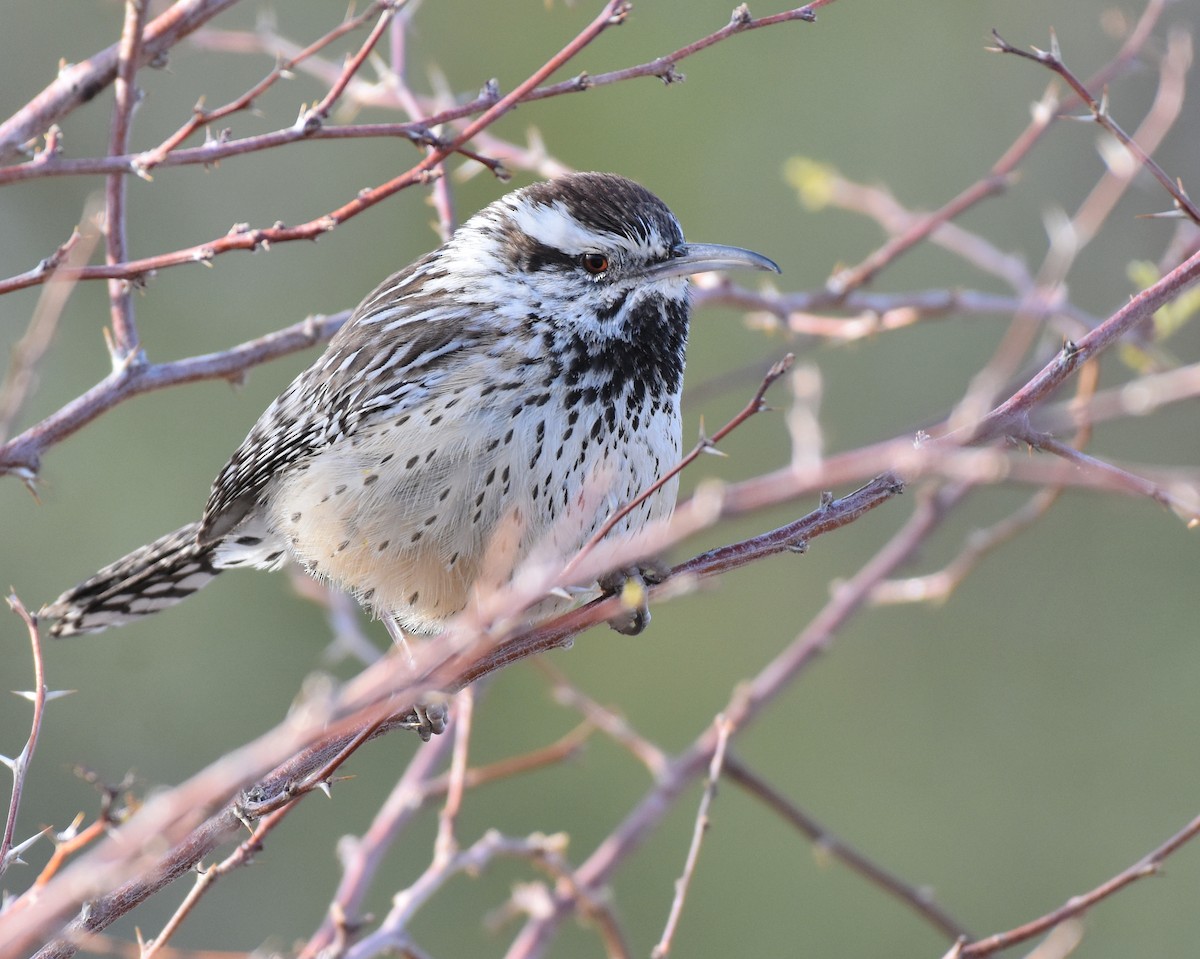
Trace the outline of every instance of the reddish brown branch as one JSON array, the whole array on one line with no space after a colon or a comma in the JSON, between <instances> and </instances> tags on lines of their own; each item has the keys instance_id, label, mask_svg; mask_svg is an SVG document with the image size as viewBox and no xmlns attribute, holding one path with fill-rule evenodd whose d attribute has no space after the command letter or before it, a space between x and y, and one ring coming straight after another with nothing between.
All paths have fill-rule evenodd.
<instances>
[{"instance_id":1,"label":"reddish brown branch","mask_svg":"<svg viewBox=\"0 0 1200 959\"><path fill-rule=\"evenodd\" d=\"M337 26L292 57L277 63L274 69L262 80L239 97L221 107L208 111L202 109L198 105L189 121L157 147L137 156L108 156L102 161L114 164L114 173L134 167L143 175L166 160L186 140L199 129L236 112L250 109L258 98L296 66L319 52L335 40L361 26L384 11L390 11L396 0L375 0L359 15L345 19ZM0 183L4 182L4 170L0 170ZM9 169L19 171L21 167Z\"/></svg>"},{"instance_id":2,"label":"reddish brown branch","mask_svg":"<svg viewBox=\"0 0 1200 959\"><path fill-rule=\"evenodd\" d=\"M0 959L16 959L36 942L43 942L88 899L87 917L73 923L38 954L39 959L67 959L75 950L74 937L101 930L124 913L182 875L237 831L243 819L259 819L281 808L323 780L364 741L408 724L408 706L422 688L457 689L520 659L569 644L577 634L614 616L620 600L605 597L498 642L488 642L472 656L436 648L434 661L415 677L407 667L397 673L395 656L365 671L342 692L333 720L315 722L308 736L320 735L323 728L335 730L330 736L304 747L231 802L229 790L257 776L251 763L263 763L267 747L302 742L305 736L293 723L232 754L145 810L118 831L113 841L71 865L24 908L0 915ZM818 536L842 527L896 495L900 491L893 477L884 477L841 499L828 501L808 516L761 536L706 553L675 568L671 575L691 582L722 573L776 553L792 550ZM166 857L148 861L137 852L146 846L138 837L145 832L173 845ZM110 876L133 875L121 884L107 884ZM204 819L198 813L221 805L220 811ZM655 589L662 593L674 584L669 581Z\"/></svg>"},{"instance_id":3,"label":"reddish brown branch","mask_svg":"<svg viewBox=\"0 0 1200 959\"><path fill-rule=\"evenodd\" d=\"M1150 319L1159 308L1172 301L1200 278L1200 253L1196 253L1153 285L1133 296L1127 304L1077 342L1068 342L1054 359L1025 385L984 417L972 432L976 441L996 436L1008 429L1010 425L1042 405L1082 364L1103 352L1142 323Z\"/></svg>"},{"instance_id":4,"label":"reddish brown branch","mask_svg":"<svg viewBox=\"0 0 1200 959\"><path fill-rule=\"evenodd\" d=\"M659 60L621 71L543 88L538 85L592 42L605 28L621 21L629 12L620 0L609 0L603 12L579 35L522 84L498 101L490 90L469 103L443 111L415 123L362 125L326 128L319 122L299 122L286 129L233 141L218 140L190 150L163 148L177 138L181 142L195 127L190 123L163 145L147 154L125 154L75 160L57 158L52 154L19 166L0 168L0 184L36 176L102 173L115 175L142 172L151 167L212 163L231 156L267 149L302 139L338 139L348 137L400 136L434 148L424 161L404 174L374 189L362 191L354 200L321 217L293 227L235 228L226 236L164 254L121 263L78 267L63 275L79 280L120 279L138 283L158 270L193 262L206 262L223 253L258 249L267 244L314 239L392 194L434 176L437 165L456 152L476 160L500 175L504 171L497 161L465 148L467 142L518 104L650 74L666 68ZM740 7L729 25L674 52L669 58L672 64L737 33L794 20L815 20L814 10L834 1L823 0L784 13L753 19ZM47 281L48 271L39 267L0 281L0 295ZM484 111L451 141L441 140L429 133L431 127L475 114ZM261 84L227 107L231 110L246 107Z\"/></svg>"},{"instance_id":5,"label":"reddish brown branch","mask_svg":"<svg viewBox=\"0 0 1200 959\"><path fill-rule=\"evenodd\" d=\"M954 506L961 493L949 487L938 495L926 498L903 528L849 581L845 583L792 643L748 682L739 685L721 712L740 729L751 723L782 689L794 682L867 600L872 588L909 558ZM602 889L620 863L639 847L668 813L687 787L707 769L717 744L715 731L711 726L669 764L646 794L575 872L584 891ZM510 959L525 959L542 955L561 924L569 917L574 900L569 890L556 893L551 907L527 922L507 954Z\"/></svg>"}]
</instances>

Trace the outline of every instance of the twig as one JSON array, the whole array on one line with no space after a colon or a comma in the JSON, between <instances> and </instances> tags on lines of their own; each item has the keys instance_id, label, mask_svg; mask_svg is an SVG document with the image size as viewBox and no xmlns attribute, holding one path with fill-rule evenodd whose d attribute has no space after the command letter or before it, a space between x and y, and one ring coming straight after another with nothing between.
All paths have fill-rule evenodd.
<instances>
[{"instance_id":1,"label":"twig","mask_svg":"<svg viewBox=\"0 0 1200 959\"><path fill-rule=\"evenodd\" d=\"M377 873L391 847L431 794L429 784L436 770L453 746L453 736L440 736L423 745L408 765L362 837L345 839L340 847L342 877L323 923L299 952L299 959L312 959L321 954L340 954L357 933L362 904Z\"/></svg>"},{"instance_id":2,"label":"twig","mask_svg":"<svg viewBox=\"0 0 1200 959\"><path fill-rule=\"evenodd\" d=\"M150 959L161 955L188 915L195 910L200 901L219 879L236 869L251 864L255 855L262 851L265 837L281 823L295 805L294 801L262 818L256 825L251 835L240 843L235 850L219 863L204 868L197 864L198 877L184 899L167 921L157 936L145 943L138 959Z\"/></svg>"},{"instance_id":3,"label":"twig","mask_svg":"<svg viewBox=\"0 0 1200 959\"><path fill-rule=\"evenodd\" d=\"M678 925L691 881L695 873L703 838L710 824L709 811L716 794L718 783L722 774L728 740L732 730L731 724L722 716L718 716L713 724L716 731L716 742L709 765L707 780L696 815L692 838L682 874L675 884L675 893L663 933L651 953L652 959L663 959L670 954L673 938Z\"/></svg>"},{"instance_id":4,"label":"twig","mask_svg":"<svg viewBox=\"0 0 1200 959\"><path fill-rule=\"evenodd\" d=\"M353 56L347 59L340 74L324 98L302 117L299 123L306 127L325 121L332 109L366 60L393 19L397 4L389 3L382 6L376 23L363 43Z\"/></svg>"},{"instance_id":5,"label":"twig","mask_svg":"<svg viewBox=\"0 0 1200 959\"><path fill-rule=\"evenodd\" d=\"M41 457L46 449L82 428L119 403L135 395L187 383L216 379L238 380L252 367L329 339L349 316L349 310L327 317L313 317L221 352L166 363L124 367L111 374L91 389L32 427L0 446L0 475L14 473L32 481L39 469Z\"/></svg>"},{"instance_id":6,"label":"twig","mask_svg":"<svg viewBox=\"0 0 1200 959\"><path fill-rule=\"evenodd\" d=\"M207 263L218 255L236 250L253 251L273 244L302 239L315 239L397 192L419 183L425 183L437 176L436 169L443 160L462 149L473 136L511 110L526 94L592 42L607 28L621 22L628 13L627 0L608 0L600 14L571 41L510 93L491 105L450 142L436 145L424 159L407 171L376 187L359 191L353 199L327 214L294 227L278 225L267 228L253 228L238 224L225 236L209 242L133 261L83 267L63 272L64 276L82 279L117 279L138 282L157 270L186 263ZM0 295L45 281L43 275L31 272L0 282Z\"/></svg>"},{"instance_id":7,"label":"twig","mask_svg":"<svg viewBox=\"0 0 1200 959\"><path fill-rule=\"evenodd\" d=\"M140 96L135 82L141 54L147 0L125 0L125 18L117 53L117 74L115 82L115 97L107 153L114 155L126 153L132 117ZM140 345L134 314L130 283L114 277L108 284L111 320L110 352L115 370L139 361ZM126 179L122 174L109 174L106 182L104 228L106 264L121 265L127 258L126 225Z\"/></svg>"},{"instance_id":8,"label":"twig","mask_svg":"<svg viewBox=\"0 0 1200 959\"><path fill-rule=\"evenodd\" d=\"M604 538L624 519L650 497L672 481L702 454L716 451L720 442L754 415L768 409L764 404L765 394L772 384L790 368L794 360L794 355L789 353L768 370L753 396L744 408L711 436L702 435L696 445L674 466L632 500L618 508L564 567L560 577L563 582L570 582L571 576Z\"/></svg>"},{"instance_id":9,"label":"twig","mask_svg":"<svg viewBox=\"0 0 1200 959\"><path fill-rule=\"evenodd\" d=\"M36 622L15 594L11 594L6 598L10 609L17 614L26 626L31 647L34 672L34 689L27 694L33 705L30 733L20 753L14 758L0 757L12 773L13 782L3 835L0 841L0 877L4 876L10 864L20 861L20 854L29 844L24 842L15 848L13 842L17 818L29 768L36 750L43 720L45 705L48 697L39 631ZM34 839L42 836L40 832L34 835Z\"/></svg>"},{"instance_id":10,"label":"twig","mask_svg":"<svg viewBox=\"0 0 1200 959\"><path fill-rule=\"evenodd\" d=\"M454 742L444 802L438 816L438 829L434 844L434 860L448 859L458 851L459 847L455 832L455 827L462 805L466 777L469 766L469 751L473 722L475 700L473 687L466 687L455 698L455 709L452 730Z\"/></svg>"},{"instance_id":11,"label":"twig","mask_svg":"<svg viewBox=\"0 0 1200 959\"><path fill-rule=\"evenodd\" d=\"M349 682L325 710L314 710L306 724L294 719L227 756L169 794L147 804L107 842L70 865L26 908L0 916L0 959L15 959L49 935L53 926L75 912L85 898L91 903L85 919L68 925L68 936L98 931L188 870L237 830L243 819L264 817L325 780L365 740L408 724L409 704L419 692L408 664L391 655ZM472 660L454 650L421 650L416 673L430 687L453 691L518 659L568 644L579 631L613 617L619 598L601 599L497 643L493 640ZM784 550L845 525L898 493L894 479L888 476L838 501L828 501L810 516L767 535L703 554L674 570L692 582ZM64 959L74 953L72 939L58 939L39 952L39 959ZM197 811L215 807L247 780L259 779L258 784L205 820ZM174 845L162 858L141 858L151 837ZM292 757L272 769L274 756Z\"/></svg>"},{"instance_id":12,"label":"twig","mask_svg":"<svg viewBox=\"0 0 1200 959\"><path fill-rule=\"evenodd\" d=\"M943 224L1004 189L1016 168L1049 127L1054 117L1054 107L1070 108L1080 101L1070 100L1058 105L1045 100L1038 106L1030 123L984 176L941 207L887 242L857 266L839 271L827 281L827 288L835 297L841 297L872 279L895 259L915 246ZM1143 46L1165 7L1165 0L1151 0L1131 33L1116 56L1088 81L1087 87L1104 84L1129 62Z\"/></svg>"},{"instance_id":13,"label":"twig","mask_svg":"<svg viewBox=\"0 0 1200 959\"><path fill-rule=\"evenodd\" d=\"M1098 101L1090 92L1088 84L1081 80L1067 67L1062 59L1056 34L1052 30L1050 51L1033 48L1029 52L1013 46L1003 39L997 31L993 30L992 35L997 44L994 50L1034 61L1041 64L1062 78L1074 92L1076 96L1090 111L1095 121L1126 147L1142 166L1147 169L1171 196L1178 210L1195 223L1200 224L1200 213L1182 188L1174 182L1137 142L1127 134L1111 117L1108 107L1107 97Z\"/></svg>"},{"instance_id":14,"label":"twig","mask_svg":"<svg viewBox=\"0 0 1200 959\"><path fill-rule=\"evenodd\" d=\"M216 256L237 250L254 251L266 245L314 239L396 192L431 178L437 165L453 153L467 155L498 173L504 173L498 162L468 150L464 144L520 102L536 100L671 69L674 63L738 32L790 21L815 19L813 11L833 1L826 0L760 19L742 17L740 7L730 25L674 52L669 67L659 60L624 70L539 89L538 84L589 45L606 28L628 16L625 2L609 0L600 16L531 77L499 101L489 94L416 123L329 127L300 123L281 131L233 141L218 141L188 150L171 150L162 156L162 146L148 156L139 154L112 156L101 159L60 160L0 169L0 183L36 176L90 173L130 174L153 166L192 163L209 164L234 155L266 149L299 139L326 139L350 136L403 136L433 148L425 160L404 174L373 189L361 191L355 199L321 217L293 227L235 228L226 236L172 252L121 263L76 267L68 275L79 280L122 279L136 283L159 270L190 263L210 261ZM45 273L36 268L0 281L0 295L45 282ZM451 141L438 140L429 133L431 127L480 112L484 111ZM4 156L2 131L0 126L0 156ZM153 23L145 31L150 38Z\"/></svg>"},{"instance_id":15,"label":"twig","mask_svg":"<svg viewBox=\"0 0 1200 959\"><path fill-rule=\"evenodd\" d=\"M588 725L601 731L628 751L655 777L661 775L669 759L662 749L633 729L627 720L612 710L603 706L584 693L546 658L533 659L533 665L551 681L556 701L577 711L584 717Z\"/></svg>"},{"instance_id":16,"label":"twig","mask_svg":"<svg viewBox=\"0 0 1200 959\"><path fill-rule=\"evenodd\" d=\"M20 151L27 142L44 133L58 120L95 96L117 78L120 44L115 44L89 58L60 70L55 80L0 126L0 160L4 160ZM176 0L166 11L146 25L141 38L138 65L165 59L168 49L239 0Z\"/></svg>"},{"instance_id":17,"label":"twig","mask_svg":"<svg viewBox=\"0 0 1200 959\"><path fill-rule=\"evenodd\" d=\"M111 156L105 159L111 161L127 160L142 176L146 176L153 168L163 163L173 151L199 129L236 112L249 109L255 101L280 79L286 76L300 63L317 53L335 40L361 26L384 10L393 7L395 0L374 0L362 13L345 19L330 31L288 59L280 61L266 77L233 101L212 110L203 110L199 103L188 121L158 146L135 157L128 158ZM4 182L3 177L4 171L0 171L0 183Z\"/></svg>"},{"instance_id":18,"label":"twig","mask_svg":"<svg viewBox=\"0 0 1200 959\"><path fill-rule=\"evenodd\" d=\"M874 586L913 554L957 502L960 492L949 486L937 496L923 500L910 520L852 579L846 582L793 642L748 682L737 686L722 713L741 730L750 724L779 691L794 682L867 599ZM716 746L716 732L710 727L671 763L649 791L575 872L583 889L597 889L607 882L618 865L637 849L677 801L684 789L708 767ZM543 954L560 925L568 916L573 899L561 891L545 914L529 920L509 949L507 959L533 959Z\"/></svg>"},{"instance_id":19,"label":"twig","mask_svg":"<svg viewBox=\"0 0 1200 959\"><path fill-rule=\"evenodd\" d=\"M1080 916L1095 905L1137 881L1158 874L1166 859L1200 834L1200 815L1157 848L1123 871L1085 893L1073 897L1057 909L1008 931L963 944L959 951L959 956L976 958L990 955L1045 933L1069 919Z\"/></svg>"},{"instance_id":20,"label":"twig","mask_svg":"<svg viewBox=\"0 0 1200 959\"><path fill-rule=\"evenodd\" d=\"M928 921L935 929L952 938L968 938L970 933L935 902L927 889L912 886L832 833L804 810L791 802L737 757L730 755L725 758L724 774L791 824L813 844L816 852L839 862L871 883L879 887ZM879 586L872 590L872 599L878 592Z\"/></svg>"},{"instance_id":21,"label":"twig","mask_svg":"<svg viewBox=\"0 0 1200 959\"><path fill-rule=\"evenodd\" d=\"M63 281L43 286L25 334L12 348L7 374L0 386L0 445L7 440L24 404L36 386L38 366L48 350L58 329L59 321L76 286L73 282ZM83 233L77 228L49 268L53 271L61 261L76 265L89 260L99 238L98 232ZM81 223L92 222L100 209L96 202L90 200L84 207Z\"/></svg>"},{"instance_id":22,"label":"twig","mask_svg":"<svg viewBox=\"0 0 1200 959\"><path fill-rule=\"evenodd\" d=\"M437 857L415 882L393 896L391 908L375 930L344 951L345 959L367 959L376 955L406 948L410 941L408 926L414 913L451 879L461 873L475 873L481 871L495 859L502 856L522 859L548 871L557 878L570 878L570 871L562 858L566 836L535 834L525 838L506 837L496 830L488 830L482 837L466 849L445 857ZM604 909L597 901L595 909Z\"/></svg>"},{"instance_id":23,"label":"twig","mask_svg":"<svg viewBox=\"0 0 1200 959\"><path fill-rule=\"evenodd\" d=\"M1010 314L1022 310L1042 320L1067 320L1059 326L1064 335L1080 336L1099 321L1069 302L1027 302L1020 297L966 289L936 289L879 293L863 290L852 291L836 303L826 291L781 293L771 290L751 290L724 279L710 285L700 286L693 297L697 306L719 305L759 313L749 318L748 325L771 333L781 324L790 333L844 343L868 339L881 333L899 330L925 320L975 315ZM847 312L845 317L820 315L817 311Z\"/></svg>"},{"instance_id":24,"label":"twig","mask_svg":"<svg viewBox=\"0 0 1200 959\"><path fill-rule=\"evenodd\" d=\"M881 582L871 595L871 603L878 606L913 603L938 603L946 601L959 585L963 583L984 557L1032 526L1045 515L1062 494L1062 487L1051 487L1037 490L1022 506L1000 521L985 529L975 530L970 533L958 554L942 568L932 573Z\"/></svg>"},{"instance_id":25,"label":"twig","mask_svg":"<svg viewBox=\"0 0 1200 959\"><path fill-rule=\"evenodd\" d=\"M1098 355L1151 316L1162 306L1171 301L1200 278L1200 253L1196 253L1153 285L1133 296L1128 303L1077 342L1069 342L1056 357L1023 387L981 419L973 431L976 441L995 436L1048 399L1066 379L1086 361Z\"/></svg>"}]
</instances>

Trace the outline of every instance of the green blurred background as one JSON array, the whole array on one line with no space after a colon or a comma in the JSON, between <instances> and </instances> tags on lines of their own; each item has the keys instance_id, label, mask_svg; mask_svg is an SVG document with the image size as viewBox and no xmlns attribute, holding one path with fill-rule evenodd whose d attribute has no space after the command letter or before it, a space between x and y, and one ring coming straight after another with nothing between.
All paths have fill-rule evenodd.
<instances>
[{"instance_id":1,"label":"green blurred background","mask_svg":"<svg viewBox=\"0 0 1200 959\"><path fill-rule=\"evenodd\" d=\"M835 831L936 898L977 934L997 931L1039 915L1127 866L1200 811L1196 534L1149 502L1072 493L1030 532L991 556L943 607L872 610L856 619L818 664L735 744L741 757ZM621 171L666 199L692 239L752 246L780 262L784 290L817 289L837 265L858 262L881 240L876 226L845 213L803 211L781 173L789 156L808 155L867 183L886 183L908 207L933 209L984 173L1025 124L1049 77L1037 65L984 52L992 26L1015 44L1047 46L1054 26L1069 64L1087 76L1116 50L1109 4L1092 0L840 0L811 25L791 24L736 37L682 64L683 85L647 79L522 107L493 129L518 143L536 126L553 155L574 168ZM50 686L79 690L49 710L17 835L96 810L96 796L69 768L81 763L113 782L132 769L146 791L175 782L280 720L306 675L320 668L329 630L319 610L294 595L286 576L228 575L180 609L104 636L51 645L46 656ZM199 514L211 479L265 405L316 352L260 367L240 389L215 381L129 401L46 455L36 503L16 480L0 482L0 580L34 607L106 562ZM666 749L682 748L729 698L732 681L752 675L804 626L838 578L852 574L907 517L911 496L816 544L808 555L756 565L703 594L655 609L653 629L637 640L598 630L552 660L592 696L614 705ZM676 945L677 955L939 956L949 945L892 899L814 854L794 832L731 784L722 789ZM146 350L157 361L219 350L303 318L350 307L381 278L436 243L425 193L409 190L320 240L160 273L135 303ZM418 154L405 142L349 141L308 144L129 181L129 248L136 257L210 240L236 223L305 222L412 164ZM354 781L301 806L253 865L221 881L174 941L181 947L284 949L316 928L337 880L336 837L361 832L415 747L416 737L392 736L365 749L348 767ZM910 432L949 409L999 340L1007 317L956 317L846 347L806 351L824 375L822 419L829 451ZM420 91L434 66L465 96L494 76L509 90L579 30L599 4L443 2L421 7L410 28L410 77ZM584 859L649 785L644 771L620 749L597 737L580 761L469 794L459 830L467 843L486 829L568 831L573 861ZM1011 192L970 212L962 222L1035 266L1045 253L1044 211L1075 208L1103 170L1091 125L1062 123L1036 148ZM50 80L59 61L83 58L117 38L123 9L115 2L0 3L0 116L11 113ZM1200 937L1200 848L1172 858L1164 877L1138 885L1093 910L1078 956L1193 955ZM200 95L212 107L240 94L271 68L269 57L209 53L184 44L165 70L146 71L132 142L147 149L177 128ZM1139 181L1069 277L1074 303L1103 317L1129 297L1128 262L1160 256L1172 225L1133 217L1170 205L1149 178ZM64 240L102 180L72 177L0 190L0 275L24 272ZM636 954L647 954L662 928L693 823L695 789L615 881L614 901ZM576 723L527 663L494 681L478 710L474 761L485 762L548 742ZM729 0L643 2L568 69L595 73L643 62L718 28L729 19ZM422 912L413 933L434 956L498 955L510 940L481 923L530 872L504 863L477 881L458 879ZM107 373L105 288L93 283L77 289L20 428L55 410ZM1111 458L1183 466L1196 464L1200 424L1194 405L1099 429L1094 451ZM734 314L705 311L693 325L689 387L778 358L790 344L747 329ZM781 418L757 417L689 476L748 477L786 461L789 452ZM873 289L1001 288L944 251L921 248L876 280ZM986 490L974 494L909 571L938 569L969 532L1005 516L1028 491ZM344 5L242 3L213 26L244 29L271 12L282 35L305 44L337 22ZM228 122L237 136L284 127L325 89L303 73ZM434 823L430 814L394 851L369 907L377 913L427 863ZM1195 191L1200 183L1200 97L1194 97L1157 159ZM724 421L753 392L757 371L687 403L686 435ZM1131 130L1153 100L1157 72L1149 65L1122 76L1110 91L1113 115ZM109 92L64 123L68 157L104 152ZM27 639L17 618L0 619L0 687L31 686ZM810 501L713 531L678 555L756 532L812 508ZM0 342L7 351L24 330L39 291L0 300ZM16 754L27 732L28 703L0 698L0 752ZM185 891L180 884L116 927L153 935ZM454 187L461 218L508 189L482 174ZM1150 47L1159 50L1170 26L1200 27L1200 7L1192 1L1170 7ZM592 935L566 927L554 956L600 955ZM1182 362L1200 353L1194 329L1170 343ZM6 888L22 889L34 870L13 870ZM36 869L50 849L45 843L27 855ZM1109 358L1106 384L1126 374ZM1139 2L1110 8L1134 18Z\"/></svg>"}]
</instances>

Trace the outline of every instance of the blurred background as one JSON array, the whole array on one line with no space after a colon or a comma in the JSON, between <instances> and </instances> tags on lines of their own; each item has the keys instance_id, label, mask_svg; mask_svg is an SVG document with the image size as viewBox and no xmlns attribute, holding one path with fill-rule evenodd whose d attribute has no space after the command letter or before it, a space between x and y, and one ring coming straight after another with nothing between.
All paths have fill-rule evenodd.
<instances>
[{"instance_id":1,"label":"blurred background","mask_svg":"<svg viewBox=\"0 0 1200 959\"><path fill-rule=\"evenodd\" d=\"M854 620L815 667L735 743L741 758L833 831L935 898L974 933L997 932L1041 914L1129 865L1200 812L1198 536L1152 502L1072 492L1026 534L991 555L944 605L871 609ZM803 210L783 168L796 155L831 164L854 181L887 185L908 208L934 209L983 175L1024 127L1050 76L1038 65L986 52L993 26L1012 44L1047 46L1054 27L1069 65L1085 77L1109 60L1143 3L1084 0L932 0L919 4L839 0L810 24L793 23L738 36L680 64L685 84L644 79L520 107L492 131L521 144L533 129L566 166L623 172L661 195L692 239L751 246L783 266L782 290L817 290L838 266L859 262L883 240L876 224L845 212ZM82 765L112 783L132 771L146 793L179 780L278 722L311 672L353 670L323 661L330 631L321 610L296 595L286 575L226 575L184 606L121 630L49 646L48 683L77 693L49 708L17 835L96 812L97 796L72 770ZM257 368L240 388L213 381L135 398L48 452L35 499L12 477L0 483L0 580L33 608L128 550L199 516L212 478L264 407L317 353L316 349ZM698 595L655 608L652 629L634 640L598 629L552 663L668 750L682 749L729 699L732 684L767 663L910 514L910 496L815 544L808 554L756 564ZM678 955L940 956L950 944L891 898L817 854L789 827L729 783L721 791L676 944ZM949 410L1000 340L1008 316L954 316L844 347L797 344L747 327L736 313L706 310L694 321L684 437L725 422L752 394L763 368L792 348L821 369L826 451L911 433ZM135 300L144 347L155 362L216 351L305 318L350 308L383 277L438 243L427 192L410 189L320 239L161 272ZM211 240L238 223L307 222L412 165L420 154L404 141L362 140L305 144L129 181L129 251L137 257ZM333 799L304 802L250 868L222 880L174 940L182 948L286 950L318 925L337 881L336 838L363 830L418 742L395 734L360 751ZM411 18L408 70L412 87L471 96L492 76L509 91L595 16L599 3L426 3ZM644 768L599 736L578 761L468 794L459 835L567 831L574 863L583 860L649 786ZM1036 267L1046 252L1046 211L1075 208L1103 172L1092 124L1058 124L1029 156L1013 189L969 212L961 222ZM123 9L115 0L20 5L1 6L0 117L11 114L51 80L60 60L77 61L117 40ZM1191 955L1200 936L1200 846L1171 858L1164 876L1135 886L1092 911L1078 956ZM270 56L212 52L184 43L163 70L144 70L132 145L151 148L182 124L200 96L210 108L237 97L272 68ZM1102 318L1136 292L1127 265L1160 257L1174 232L1172 222L1134 218L1171 206L1160 187L1141 177L1068 277L1073 303ZM0 189L0 275L25 272L65 240L102 178L47 179ZM661 931L693 827L697 788L617 877L612 898L636 954L647 954ZM576 724L529 663L497 677L478 706L474 762L490 761L547 743ZM51 413L108 373L106 288L95 282L77 288L18 430ZM671 51L727 23L730 0L641 3L559 77L631 66ZM481 922L530 871L504 863L477 880L459 879L422 912L413 933L432 956L497 955L509 943ZM1200 420L1191 404L1099 429L1092 451L1118 461L1195 466ZM758 416L726 441L727 460L705 457L684 479L748 477L786 463L791 451L781 416ZM876 292L939 288L1007 291L954 256L926 245L874 281ZM966 535L1007 515L1029 490L978 490L906 573L936 570L958 552ZM212 26L249 30L261 16L301 46L328 31L344 12L338 3L268 5L246 0ZM327 88L302 72L226 123L239 136L285 127ZM1165 171L1200 191L1200 96L1194 96L1156 156ZM432 810L392 854L369 908L377 914L428 863ZM1158 82L1152 61L1120 76L1109 90L1112 115L1130 131L1149 108ZM103 154L112 97L109 90L63 123L66 156ZM15 616L0 617L0 687L26 690L32 683L26 632ZM714 530L679 550L677 558L775 526L814 507L801 502ZM7 352L26 328L38 289L0 299L0 345ZM460 220L509 189L484 171L453 188ZM29 703L0 698L0 753L18 753L28 731ZM153 935L185 892L182 883L114 928ZM1160 52L1170 30L1200 28L1200 7L1170 6L1147 49ZM567 926L554 956L600 955L591 933ZM9 891L23 889L51 848L41 843L4 880ZM1200 355L1194 328L1168 344L1181 363ZM1128 376L1114 356L1105 359L1104 386ZM366 109L338 120L396 120L395 114Z\"/></svg>"}]
</instances>

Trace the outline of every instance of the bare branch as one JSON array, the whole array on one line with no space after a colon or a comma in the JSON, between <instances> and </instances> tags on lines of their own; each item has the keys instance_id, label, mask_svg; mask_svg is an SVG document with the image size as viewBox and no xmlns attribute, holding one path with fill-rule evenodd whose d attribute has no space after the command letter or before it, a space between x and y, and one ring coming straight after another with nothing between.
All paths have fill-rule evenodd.
<instances>
[{"instance_id":1,"label":"bare branch","mask_svg":"<svg viewBox=\"0 0 1200 959\"><path fill-rule=\"evenodd\" d=\"M1012 46L993 30L998 52L1010 54L1039 63L1064 79L1079 100L1090 110L1095 121L1122 143L1144 168L1148 170L1172 197L1177 208L1195 223L1200 224L1200 210L1195 207L1183 189L1174 182L1136 141L1132 138L1111 118L1106 97L1097 101L1088 88L1093 85L1080 80L1066 65L1060 56L1057 39L1052 30L1051 50L1045 51L1033 48L1031 52Z\"/></svg>"},{"instance_id":2,"label":"bare branch","mask_svg":"<svg viewBox=\"0 0 1200 959\"><path fill-rule=\"evenodd\" d=\"M709 812L724 765L726 748L732 728L723 716L718 716L713 724L716 730L716 743L709 765L708 777L697 812L691 841L682 874L676 883L676 891L662 936L651 953L652 959L663 959L670 954L673 938L681 917L689 886L694 875L703 838L710 824Z\"/></svg>"},{"instance_id":3,"label":"bare branch","mask_svg":"<svg viewBox=\"0 0 1200 959\"><path fill-rule=\"evenodd\" d=\"M1158 874L1166 859L1200 834L1200 815L1157 848L1120 873L1085 893L1074 896L1056 910L1011 930L961 945L957 954L963 957L980 957L990 955L1048 932L1068 920L1082 915L1093 906L1139 880Z\"/></svg>"},{"instance_id":4,"label":"bare branch","mask_svg":"<svg viewBox=\"0 0 1200 959\"><path fill-rule=\"evenodd\" d=\"M729 756L725 759L724 774L791 824L813 844L816 853L841 863L873 884L879 887L924 918L941 933L955 939L969 938L970 934L935 902L929 890L912 886L836 836L800 807L791 802L737 757ZM878 594L878 586L872 593L872 597Z\"/></svg>"},{"instance_id":5,"label":"bare branch","mask_svg":"<svg viewBox=\"0 0 1200 959\"><path fill-rule=\"evenodd\" d=\"M8 159L22 150L27 143L50 129L51 125L96 95L115 80L118 74L121 43L117 43L77 64L63 66L54 81L9 119L0 124L0 161ZM135 66L162 61L171 47L239 0L177 0L166 11L146 25L141 37Z\"/></svg>"},{"instance_id":6,"label":"bare branch","mask_svg":"<svg viewBox=\"0 0 1200 959\"><path fill-rule=\"evenodd\" d=\"M28 772L39 739L48 693L45 677L40 637L36 622L16 595L12 594L6 599L10 608L26 625L32 652L34 677L34 687L30 694L33 710L30 733L20 753L15 758L1 757L12 772L13 784L3 834L0 840L0 879L4 876L9 866L14 862L20 862L20 854L32 840L14 846L15 827ZM40 831L33 838L42 836Z\"/></svg>"}]
</instances>

